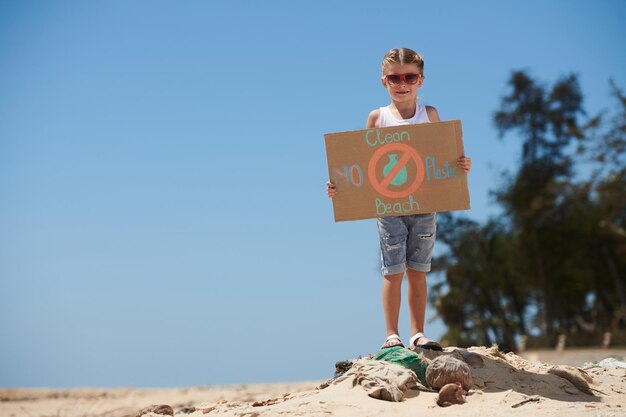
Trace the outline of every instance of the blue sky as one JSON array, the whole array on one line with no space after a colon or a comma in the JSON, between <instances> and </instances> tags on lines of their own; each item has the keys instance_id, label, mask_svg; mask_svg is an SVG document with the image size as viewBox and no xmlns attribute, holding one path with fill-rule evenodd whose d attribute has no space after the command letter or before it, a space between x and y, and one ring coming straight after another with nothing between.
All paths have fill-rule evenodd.
<instances>
[{"instance_id":1,"label":"blue sky","mask_svg":"<svg viewBox=\"0 0 626 417\"><path fill-rule=\"evenodd\" d=\"M334 223L331 204L325 195L327 173L323 133L363 128L370 109L388 104L388 95L379 82L381 57L392 47L411 47L424 55L426 79L420 94L423 104L436 106L443 120L462 119L466 152L475 162L469 181L472 209L464 214L480 222L499 212L487 193L502 183L501 170L515 166L521 143L513 135L499 141L491 121L512 70L524 69L548 84L569 73L578 74L589 114L610 107L608 78L626 88L625 2L604 0L593 3L580 1L468 2L330 2L0 1L0 386L171 386L322 379L332 376L335 361L374 352L384 339L377 231L374 220ZM442 323L427 324L427 333L435 339L444 332ZM407 303L403 304L400 331L408 339Z\"/></svg>"}]
</instances>

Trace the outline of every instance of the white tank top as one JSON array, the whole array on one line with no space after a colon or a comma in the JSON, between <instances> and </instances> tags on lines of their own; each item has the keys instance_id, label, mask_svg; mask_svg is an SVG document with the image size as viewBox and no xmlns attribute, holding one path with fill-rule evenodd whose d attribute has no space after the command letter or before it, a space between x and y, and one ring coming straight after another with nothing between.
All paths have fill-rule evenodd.
<instances>
[{"instance_id":1,"label":"white tank top","mask_svg":"<svg viewBox=\"0 0 626 417\"><path fill-rule=\"evenodd\" d=\"M414 116L408 119L397 119L392 113L389 105L384 107L380 107L380 127L384 127L393 126L413 124L426 123L430 122L426 111L426 107L416 102L416 111Z\"/></svg>"}]
</instances>

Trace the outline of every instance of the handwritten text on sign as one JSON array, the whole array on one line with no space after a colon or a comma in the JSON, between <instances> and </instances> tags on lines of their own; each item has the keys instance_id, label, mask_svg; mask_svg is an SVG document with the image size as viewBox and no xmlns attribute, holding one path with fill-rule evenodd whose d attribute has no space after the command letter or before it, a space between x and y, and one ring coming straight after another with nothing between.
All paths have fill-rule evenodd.
<instances>
[{"instance_id":1,"label":"handwritten text on sign","mask_svg":"<svg viewBox=\"0 0 626 417\"><path fill-rule=\"evenodd\" d=\"M460 122L455 121L346 132L326 135L326 140L330 179L337 186L338 192L333 202L336 221L345 220L402 215L469 208L469 199L465 174L456 167L456 160L463 152ZM452 189L464 202L447 195ZM453 183L452 187L441 185L446 182Z\"/></svg>"}]
</instances>

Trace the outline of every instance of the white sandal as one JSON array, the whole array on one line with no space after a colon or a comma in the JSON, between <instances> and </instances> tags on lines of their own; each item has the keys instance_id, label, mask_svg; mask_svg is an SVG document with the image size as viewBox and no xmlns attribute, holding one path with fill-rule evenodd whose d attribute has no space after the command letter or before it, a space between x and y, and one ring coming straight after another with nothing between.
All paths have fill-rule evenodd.
<instances>
[{"instance_id":1,"label":"white sandal","mask_svg":"<svg viewBox=\"0 0 626 417\"><path fill-rule=\"evenodd\" d=\"M386 338L384 343L381 348L382 349L387 349L393 347L400 347L404 348L405 347L402 342L400 337L396 334L392 334ZM384 346L391 340L397 340L401 343L397 344L388 346Z\"/></svg>"},{"instance_id":2,"label":"white sandal","mask_svg":"<svg viewBox=\"0 0 626 417\"><path fill-rule=\"evenodd\" d=\"M416 345L415 343L418 339L422 337L426 337L422 332L418 332L410 338L410 347L412 348L414 347L426 349L438 351L442 351L443 350L440 344L434 341L430 341L424 344L420 345Z\"/></svg>"}]
</instances>

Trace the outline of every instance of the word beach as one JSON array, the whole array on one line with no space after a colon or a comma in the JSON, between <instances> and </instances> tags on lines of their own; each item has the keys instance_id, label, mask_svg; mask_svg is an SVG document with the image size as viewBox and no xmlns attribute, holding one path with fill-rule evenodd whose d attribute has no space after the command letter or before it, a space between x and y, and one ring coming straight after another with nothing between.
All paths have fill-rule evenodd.
<instances>
[{"instance_id":1,"label":"word beach","mask_svg":"<svg viewBox=\"0 0 626 417\"><path fill-rule=\"evenodd\" d=\"M388 215L392 214L397 215L406 215L419 210L419 203L413 199L413 195L409 195L408 199L402 202L388 203L383 202L381 199L377 198L375 199L376 211L377 215L380 216Z\"/></svg>"}]
</instances>

